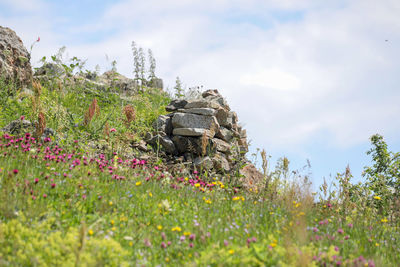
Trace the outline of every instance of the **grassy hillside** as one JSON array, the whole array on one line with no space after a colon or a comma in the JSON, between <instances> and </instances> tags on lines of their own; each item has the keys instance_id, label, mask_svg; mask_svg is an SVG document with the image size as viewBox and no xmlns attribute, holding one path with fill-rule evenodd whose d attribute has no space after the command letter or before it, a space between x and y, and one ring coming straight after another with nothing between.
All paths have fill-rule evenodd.
<instances>
[{"instance_id":1,"label":"grassy hillside","mask_svg":"<svg viewBox=\"0 0 400 267\"><path fill-rule=\"evenodd\" d=\"M290 171L286 160L267 176L272 179L267 191L264 187L249 191L237 188L233 177L216 177L204 172L192 172L185 168L170 170L157 155L157 151L145 153L135 149L135 145L152 129L152 123L158 115L163 114L170 98L158 89L146 88L140 93L130 96L112 89L101 90L62 80L49 83L35 83L31 92L22 92L12 85L1 83L0 88L0 129L13 120L27 119L55 130L56 136L40 138L37 130L14 134L0 133L0 266L396 266L400 261L399 215L389 211L394 210L385 197L368 190L363 185L351 185L349 173L338 175L336 192L329 191L327 184L317 193L312 193L306 177ZM130 120L126 114L128 105L134 112Z\"/></svg>"}]
</instances>

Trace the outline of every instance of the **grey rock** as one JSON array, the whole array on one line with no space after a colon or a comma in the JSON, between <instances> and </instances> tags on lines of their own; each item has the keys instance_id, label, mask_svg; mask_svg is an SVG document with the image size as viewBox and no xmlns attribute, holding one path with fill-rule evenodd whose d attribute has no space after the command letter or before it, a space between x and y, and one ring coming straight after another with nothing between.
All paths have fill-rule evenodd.
<instances>
[{"instance_id":1,"label":"grey rock","mask_svg":"<svg viewBox=\"0 0 400 267\"><path fill-rule=\"evenodd\" d=\"M201 115L210 116L214 116L216 114L216 110L211 108L192 108L188 109L178 109L177 112L188 113Z\"/></svg>"},{"instance_id":2,"label":"grey rock","mask_svg":"<svg viewBox=\"0 0 400 267\"><path fill-rule=\"evenodd\" d=\"M147 85L149 87L163 89L163 80L160 78L154 78L148 82Z\"/></svg>"},{"instance_id":3,"label":"grey rock","mask_svg":"<svg viewBox=\"0 0 400 267\"><path fill-rule=\"evenodd\" d=\"M221 97L221 96L217 89L209 89L202 93L202 97L205 98L209 96L217 97Z\"/></svg>"},{"instance_id":4,"label":"grey rock","mask_svg":"<svg viewBox=\"0 0 400 267\"><path fill-rule=\"evenodd\" d=\"M217 137L227 142L231 142L232 138L233 140L234 134L234 133L226 128L224 127L220 127L219 131L216 133L216 137Z\"/></svg>"},{"instance_id":5,"label":"grey rock","mask_svg":"<svg viewBox=\"0 0 400 267\"><path fill-rule=\"evenodd\" d=\"M137 93L138 87L137 81L128 78L114 71L107 71L100 76L98 77L97 82L104 84L108 87L111 88L115 88L125 92L133 93Z\"/></svg>"},{"instance_id":6,"label":"grey rock","mask_svg":"<svg viewBox=\"0 0 400 267\"><path fill-rule=\"evenodd\" d=\"M46 137L55 136L55 131L51 128L45 128L44 131L43 135Z\"/></svg>"},{"instance_id":7,"label":"grey rock","mask_svg":"<svg viewBox=\"0 0 400 267\"><path fill-rule=\"evenodd\" d=\"M242 138L238 140L238 144L239 146L240 152L244 154L248 152L248 145L247 140L246 138Z\"/></svg>"},{"instance_id":8,"label":"grey rock","mask_svg":"<svg viewBox=\"0 0 400 267\"><path fill-rule=\"evenodd\" d=\"M22 132L22 130L30 129L32 132L34 128L34 126L30 121L26 120L15 120L13 121L12 121L7 125L1 129L4 132L12 134L17 134Z\"/></svg>"},{"instance_id":9,"label":"grey rock","mask_svg":"<svg viewBox=\"0 0 400 267\"><path fill-rule=\"evenodd\" d=\"M214 164L210 157L206 156L207 157L199 157L195 158L193 163L194 163L195 166L202 167L209 170L213 168Z\"/></svg>"},{"instance_id":10,"label":"grey rock","mask_svg":"<svg viewBox=\"0 0 400 267\"><path fill-rule=\"evenodd\" d=\"M242 185L246 188L252 188L257 186L255 185L262 183L264 179L264 175L260 172L257 169L252 163L247 162L245 166L241 169L239 171L242 177L240 180L241 180Z\"/></svg>"},{"instance_id":11,"label":"grey rock","mask_svg":"<svg viewBox=\"0 0 400 267\"><path fill-rule=\"evenodd\" d=\"M220 125L229 129L232 129L234 124L234 113L224 108L221 108L217 110L216 115L217 120Z\"/></svg>"},{"instance_id":12,"label":"grey rock","mask_svg":"<svg viewBox=\"0 0 400 267\"><path fill-rule=\"evenodd\" d=\"M218 153L213 157L213 163L214 169L218 171L229 172L231 169L230 165L227 159L222 154Z\"/></svg>"},{"instance_id":13,"label":"grey rock","mask_svg":"<svg viewBox=\"0 0 400 267\"><path fill-rule=\"evenodd\" d=\"M138 145L137 148L141 151L147 152L148 151L147 144L147 143L142 140L141 140Z\"/></svg>"},{"instance_id":14,"label":"grey rock","mask_svg":"<svg viewBox=\"0 0 400 267\"><path fill-rule=\"evenodd\" d=\"M202 154L202 149L201 140L200 138L190 137L186 137L177 135L172 137L172 139L179 154L183 154L188 153L198 155Z\"/></svg>"},{"instance_id":15,"label":"grey rock","mask_svg":"<svg viewBox=\"0 0 400 267\"><path fill-rule=\"evenodd\" d=\"M215 117L213 116L206 116L194 114L186 113L175 113L173 117L172 118L172 124L174 129L177 128L204 128L214 132L215 133L219 127L219 125Z\"/></svg>"},{"instance_id":16,"label":"grey rock","mask_svg":"<svg viewBox=\"0 0 400 267\"><path fill-rule=\"evenodd\" d=\"M156 135L151 139L149 143L155 146L159 144L160 145L161 145L164 151L169 154L176 154L176 148L174 142L167 136Z\"/></svg>"},{"instance_id":17,"label":"grey rock","mask_svg":"<svg viewBox=\"0 0 400 267\"><path fill-rule=\"evenodd\" d=\"M153 124L153 127L161 134L170 136L172 133L172 127L171 116L173 115L160 115L157 119Z\"/></svg>"},{"instance_id":18,"label":"grey rock","mask_svg":"<svg viewBox=\"0 0 400 267\"><path fill-rule=\"evenodd\" d=\"M214 138L211 141L211 143L216 150L223 153L230 153L231 147L232 146L228 143L220 139Z\"/></svg>"},{"instance_id":19,"label":"grey rock","mask_svg":"<svg viewBox=\"0 0 400 267\"><path fill-rule=\"evenodd\" d=\"M221 107L221 105L214 101L209 101L202 99L200 100L194 100L187 103L184 108L186 109L197 108L210 108L217 109Z\"/></svg>"},{"instance_id":20,"label":"grey rock","mask_svg":"<svg viewBox=\"0 0 400 267\"><path fill-rule=\"evenodd\" d=\"M64 78L66 76L66 72L64 68L59 64L51 63L45 63L45 64L37 69L36 70L34 75L37 76L46 76L50 78L56 77L60 78Z\"/></svg>"},{"instance_id":21,"label":"grey rock","mask_svg":"<svg viewBox=\"0 0 400 267\"><path fill-rule=\"evenodd\" d=\"M149 143L152 144L150 143L153 137L152 133L150 132L146 132L145 137L144 135L144 140Z\"/></svg>"},{"instance_id":22,"label":"grey rock","mask_svg":"<svg viewBox=\"0 0 400 267\"><path fill-rule=\"evenodd\" d=\"M1 131L12 134L19 134L25 132L29 132L33 133L37 130L36 129L35 125L31 122L27 120L16 120L12 121L6 126L1 129ZM42 136L43 138L53 136L55 135L55 131L51 128L45 128Z\"/></svg>"},{"instance_id":23,"label":"grey rock","mask_svg":"<svg viewBox=\"0 0 400 267\"><path fill-rule=\"evenodd\" d=\"M230 110L230 108L227 102L223 97L219 96L208 96L205 98L203 98L207 101L211 103L215 103L220 106L228 110Z\"/></svg>"},{"instance_id":24,"label":"grey rock","mask_svg":"<svg viewBox=\"0 0 400 267\"><path fill-rule=\"evenodd\" d=\"M188 136L195 137L199 137L204 135L204 133L205 133L207 137L211 138L214 136L214 132L212 131L207 130L203 128L177 128L173 129L173 135Z\"/></svg>"},{"instance_id":25,"label":"grey rock","mask_svg":"<svg viewBox=\"0 0 400 267\"><path fill-rule=\"evenodd\" d=\"M9 28L0 26L0 79L2 76L6 83L11 82L15 82L17 86L22 87L27 87L31 85L32 75L32 70L30 62L30 55L24 45L21 39L17 35L14 31Z\"/></svg>"},{"instance_id":26,"label":"grey rock","mask_svg":"<svg viewBox=\"0 0 400 267\"><path fill-rule=\"evenodd\" d=\"M188 102L187 100L172 100L170 104L166 107L166 111L170 112L175 111L179 109L181 109L185 107Z\"/></svg>"}]
</instances>

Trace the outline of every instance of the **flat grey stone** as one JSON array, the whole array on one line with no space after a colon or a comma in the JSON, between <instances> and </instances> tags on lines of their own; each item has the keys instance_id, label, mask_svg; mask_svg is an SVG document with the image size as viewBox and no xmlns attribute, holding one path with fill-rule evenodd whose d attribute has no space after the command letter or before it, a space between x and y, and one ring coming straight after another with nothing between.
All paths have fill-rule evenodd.
<instances>
[{"instance_id":1,"label":"flat grey stone","mask_svg":"<svg viewBox=\"0 0 400 267\"><path fill-rule=\"evenodd\" d=\"M207 130L203 128L175 128L173 131L173 135L188 136L195 137L199 137L204 135L204 132L207 136L207 137L211 138L214 136L215 132L210 130Z\"/></svg>"},{"instance_id":2,"label":"flat grey stone","mask_svg":"<svg viewBox=\"0 0 400 267\"><path fill-rule=\"evenodd\" d=\"M221 107L217 102L204 100L195 100L186 104L184 108L186 109L197 108L210 108L217 109Z\"/></svg>"},{"instance_id":3,"label":"flat grey stone","mask_svg":"<svg viewBox=\"0 0 400 267\"><path fill-rule=\"evenodd\" d=\"M217 151L224 153L229 153L231 149L231 145L228 143L220 139L214 138L211 141L212 143L215 147Z\"/></svg>"},{"instance_id":4,"label":"flat grey stone","mask_svg":"<svg viewBox=\"0 0 400 267\"><path fill-rule=\"evenodd\" d=\"M206 169L212 169L214 165L213 161L208 156L206 157L198 157L194 159L194 165L197 166L202 167Z\"/></svg>"},{"instance_id":5,"label":"flat grey stone","mask_svg":"<svg viewBox=\"0 0 400 267\"><path fill-rule=\"evenodd\" d=\"M224 127L220 127L219 131L216 133L216 137L217 137L227 142L229 142L233 139L234 135L234 133L226 128Z\"/></svg>"},{"instance_id":6,"label":"flat grey stone","mask_svg":"<svg viewBox=\"0 0 400 267\"><path fill-rule=\"evenodd\" d=\"M192 108L188 109L178 109L178 112L187 113L202 115L210 116L214 116L216 114L216 110L211 108Z\"/></svg>"},{"instance_id":7,"label":"flat grey stone","mask_svg":"<svg viewBox=\"0 0 400 267\"><path fill-rule=\"evenodd\" d=\"M211 130L215 132L219 127L219 125L215 117L213 116L208 116L186 113L175 113L173 117L172 118L172 125L174 129L177 128L203 128Z\"/></svg>"}]
</instances>

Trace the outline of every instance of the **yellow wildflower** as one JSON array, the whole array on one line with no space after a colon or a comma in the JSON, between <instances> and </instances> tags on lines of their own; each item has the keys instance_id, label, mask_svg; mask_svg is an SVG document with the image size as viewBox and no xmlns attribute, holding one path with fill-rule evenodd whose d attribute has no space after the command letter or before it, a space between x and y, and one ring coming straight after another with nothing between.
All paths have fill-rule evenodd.
<instances>
[{"instance_id":1,"label":"yellow wildflower","mask_svg":"<svg viewBox=\"0 0 400 267\"><path fill-rule=\"evenodd\" d=\"M191 235L191 232L184 232L184 236L188 236Z\"/></svg>"},{"instance_id":2,"label":"yellow wildflower","mask_svg":"<svg viewBox=\"0 0 400 267\"><path fill-rule=\"evenodd\" d=\"M162 230L164 228L160 225L158 225L157 228L158 230Z\"/></svg>"},{"instance_id":3,"label":"yellow wildflower","mask_svg":"<svg viewBox=\"0 0 400 267\"><path fill-rule=\"evenodd\" d=\"M234 254L235 251L232 249L230 249L229 252L229 254L232 254L230 255Z\"/></svg>"},{"instance_id":4,"label":"yellow wildflower","mask_svg":"<svg viewBox=\"0 0 400 267\"><path fill-rule=\"evenodd\" d=\"M92 229L91 228L88 232L89 235L93 235L94 233Z\"/></svg>"},{"instance_id":5,"label":"yellow wildflower","mask_svg":"<svg viewBox=\"0 0 400 267\"><path fill-rule=\"evenodd\" d=\"M152 197L153 196L151 192L149 192L149 197Z\"/></svg>"},{"instance_id":6,"label":"yellow wildflower","mask_svg":"<svg viewBox=\"0 0 400 267\"><path fill-rule=\"evenodd\" d=\"M136 186L140 186L142 182L141 181L137 181L139 182L136 182Z\"/></svg>"},{"instance_id":7,"label":"yellow wildflower","mask_svg":"<svg viewBox=\"0 0 400 267\"><path fill-rule=\"evenodd\" d=\"M178 226L174 227L170 230L180 232L182 229Z\"/></svg>"},{"instance_id":8,"label":"yellow wildflower","mask_svg":"<svg viewBox=\"0 0 400 267\"><path fill-rule=\"evenodd\" d=\"M381 200L381 197L377 196L374 196L374 199L379 200Z\"/></svg>"},{"instance_id":9,"label":"yellow wildflower","mask_svg":"<svg viewBox=\"0 0 400 267\"><path fill-rule=\"evenodd\" d=\"M381 218L381 222L386 223L388 222L387 218L383 218L382 220Z\"/></svg>"},{"instance_id":10,"label":"yellow wildflower","mask_svg":"<svg viewBox=\"0 0 400 267\"><path fill-rule=\"evenodd\" d=\"M196 183L195 186L195 187L199 188L197 187L200 187L200 183Z\"/></svg>"}]
</instances>

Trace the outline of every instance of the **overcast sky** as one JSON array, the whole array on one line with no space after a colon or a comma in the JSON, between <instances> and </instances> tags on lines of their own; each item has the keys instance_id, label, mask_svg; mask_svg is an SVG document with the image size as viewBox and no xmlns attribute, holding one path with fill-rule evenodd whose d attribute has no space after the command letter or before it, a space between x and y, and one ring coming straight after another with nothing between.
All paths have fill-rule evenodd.
<instances>
[{"instance_id":1,"label":"overcast sky","mask_svg":"<svg viewBox=\"0 0 400 267\"><path fill-rule=\"evenodd\" d=\"M118 72L132 78L133 61L130 45L132 40L145 49L151 48L157 61L157 75L163 79L166 87L172 88L178 75L187 87L202 85L206 88L217 88L227 99L232 109L238 113L240 121L247 130L253 152L258 148L264 148L273 160L286 155L292 163L292 168L301 168L309 158L312 166L313 180L316 185L320 184L323 178L343 171L348 163L358 181L363 167L371 162L365 153L369 148L369 137L376 132L384 135L391 150L400 151L400 0L353 0L349 1L277 0L123 0L119 1L101 0L0 0L0 25L9 27L16 31L28 48L40 35L41 40L33 49L31 62L37 66L40 57L54 55L59 48L65 45L69 55L88 60L88 67L92 69L98 63L104 72L111 68L111 61L116 59Z\"/></svg>"}]
</instances>

